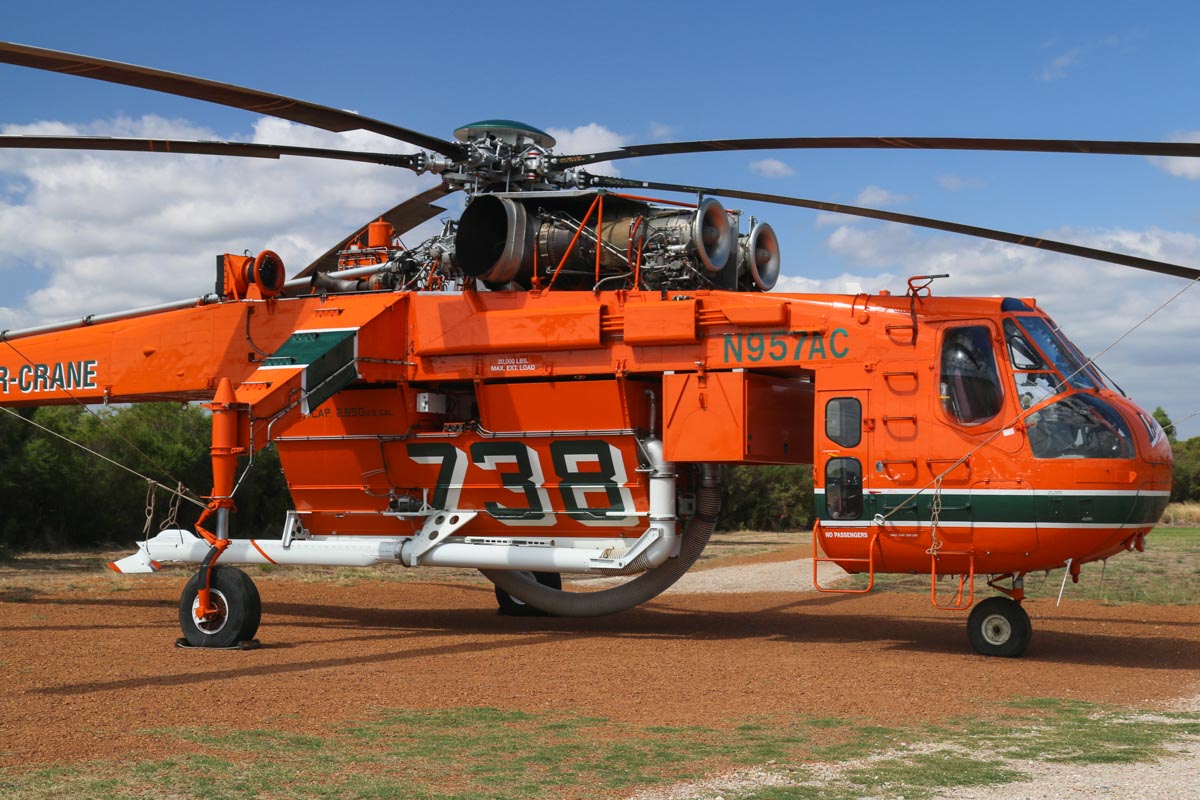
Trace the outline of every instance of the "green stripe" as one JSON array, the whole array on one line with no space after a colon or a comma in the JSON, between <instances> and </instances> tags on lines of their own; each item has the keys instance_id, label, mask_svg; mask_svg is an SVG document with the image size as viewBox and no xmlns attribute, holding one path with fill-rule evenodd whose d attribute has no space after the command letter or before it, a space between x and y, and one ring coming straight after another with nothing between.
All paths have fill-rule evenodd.
<instances>
[{"instance_id":1,"label":"green stripe","mask_svg":"<svg viewBox=\"0 0 1200 800\"><path fill-rule=\"evenodd\" d=\"M1035 523L1080 523L1110 525L1134 524L1153 524L1161 517L1169 498L1165 496L1101 495L1040 495L1035 497L1032 493L982 493L942 495L939 519L947 522ZM880 513L895 523L930 522L934 497L931 492L924 492L914 498L901 494L864 495L863 513L858 519L870 519ZM829 515L824 493L818 493L815 498L817 515L822 521L838 522Z\"/></svg>"},{"instance_id":2,"label":"green stripe","mask_svg":"<svg viewBox=\"0 0 1200 800\"><path fill-rule=\"evenodd\" d=\"M309 331L293 333L285 343L271 356L264 362L264 366L295 366L311 364L343 343L354 337L356 330L336 330L334 331ZM341 359L342 363L347 359Z\"/></svg>"}]
</instances>

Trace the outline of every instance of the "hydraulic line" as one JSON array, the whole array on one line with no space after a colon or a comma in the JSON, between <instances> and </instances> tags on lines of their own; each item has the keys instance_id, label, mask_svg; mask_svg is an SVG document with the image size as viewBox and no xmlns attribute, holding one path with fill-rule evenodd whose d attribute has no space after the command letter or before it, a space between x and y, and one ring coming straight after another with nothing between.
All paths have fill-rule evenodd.
<instances>
[{"instance_id":1,"label":"hydraulic line","mask_svg":"<svg viewBox=\"0 0 1200 800\"><path fill-rule=\"evenodd\" d=\"M684 530L680 553L622 585L595 592L565 592L541 585L530 574L506 570L481 570L483 574L503 591L528 605L558 616L571 617L596 617L627 610L656 597L682 577L701 555L715 527L721 504L717 466L706 464L701 466L702 474L696 501L696 512Z\"/></svg>"}]
</instances>

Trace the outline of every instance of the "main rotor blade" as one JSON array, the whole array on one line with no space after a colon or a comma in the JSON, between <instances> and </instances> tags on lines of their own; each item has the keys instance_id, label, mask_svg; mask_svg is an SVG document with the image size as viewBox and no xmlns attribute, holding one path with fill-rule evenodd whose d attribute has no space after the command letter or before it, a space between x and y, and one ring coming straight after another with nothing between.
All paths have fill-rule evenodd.
<instances>
[{"instance_id":1,"label":"main rotor blade","mask_svg":"<svg viewBox=\"0 0 1200 800\"><path fill-rule=\"evenodd\" d=\"M431 203L455 190L442 183L406 200L372 220L381 218L392 225L398 236L445 211L443 207ZM363 232L365 225L356 230L292 277L299 278L308 276L315 272L325 272L336 268L339 252L346 249L353 240Z\"/></svg>"},{"instance_id":2,"label":"main rotor blade","mask_svg":"<svg viewBox=\"0 0 1200 800\"><path fill-rule=\"evenodd\" d=\"M76 150L131 152L152 152L264 158L277 159L285 155L354 161L400 167L416 170L421 156L409 154L376 153L282 145L216 141L199 141L73 136L44 136L0 135L0 148Z\"/></svg>"},{"instance_id":3,"label":"main rotor blade","mask_svg":"<svg viewBox=\"0 0 1200 800\"><path fill-rule=\"evenodd\" d=\"M338 132L361 129L371 131L455 158L461 157L464 151L459 145L385 122L337 109L265 92L176 73L47 49L0 41L0 62L74 75L212 102Z\"/></svg>"},{"instance_id":4,"label":"main rotor blade","mask_svg":"<svg viewBox=\"0 0 1200 800\"><path fill-rule=\"evenodd\" d=\"M1192 280L1200 279L1199 269L1047 239L930 218L801 198L727 189L707 188L588 175L590 185L609 188L632 188L709 195L792 206L888 221L988 239L1136 268Z\"/></svg>"},{"instance_id":5,"label":"main rotor blade","mask_svg":"<svg viewBox=\"0 0 1200 800\"><path fill-rule=\"evenodd\" d=\"M795 137L712 140L635 145L616 150L590 154L557 156L552 161L556 167L570 167L608 161L647 156L707 152L802 149L907 149L1041 152L1186 157L1200 157L1200 143L1080 140L927 137Z\"/></svg>"}]
</instances>

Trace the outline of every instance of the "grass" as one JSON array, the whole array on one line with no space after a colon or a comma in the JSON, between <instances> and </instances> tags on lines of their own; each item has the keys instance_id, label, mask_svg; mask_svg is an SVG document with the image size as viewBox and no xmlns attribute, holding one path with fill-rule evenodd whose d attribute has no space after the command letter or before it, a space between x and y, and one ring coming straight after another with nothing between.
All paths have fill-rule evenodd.
<instances>
[{"instance_id":1,"label":"grass","mask_svg":"<svg viewBox=\"0 0 1200 800\"><path fill-rule=\"evenodd\" d=\"M501 800L612 797L750 766L769 772L772 784L722 794L747 800L806 798L829 800L867 796L918 798L957 787L1002 784L1026 777L1016 766L1031 761L1101 764L1154 760L1167 755L1169 744L1200 733L1200 714L1141 715L1077 702L1028 698L1013 702L994 716L964 718L940 725L885 728L842 719L785 717L745 720L712 727L633 726L597 717L558 712L536 714L491 708L380 711L367 719L299 733L276 730L177 728L145 730L146 737L179 754L168 757L0 770L0 795L39 800L53 798L208 798L224 800L255 798L413 798L417 800Z\"/></svg>"},{"instance_id":2,"label":"grass","mask_svg":"<svg viewBox=\"0 0 1200 800\"><path fill-rule=\"evenodd\" d=\"M1167 526L1200 527L1200 502L1183 502L1169 504L1159 525Z\"/></svg>"}]
</instances>

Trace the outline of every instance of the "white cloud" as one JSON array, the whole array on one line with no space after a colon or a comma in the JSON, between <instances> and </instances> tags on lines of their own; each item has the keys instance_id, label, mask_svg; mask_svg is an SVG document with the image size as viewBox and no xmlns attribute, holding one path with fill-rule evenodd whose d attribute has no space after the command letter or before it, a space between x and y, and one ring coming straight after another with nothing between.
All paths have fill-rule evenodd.
<instances>
[{"instance_id":1,"label":"white cloud","mask_svg":"<svg viewBox=\"0 0 1200 800\"><path fill-rule=\"evenodd\" d=\"M1152 157L1148 159L1157 167L1171 174L1193 180L1200 179L1200 158L1172 157ZM1169 140L1175 142L1200 142L1200 131L1179 132L1170 136Z\"/></svg>"},{"instance_id":2,"label":"white cloud","mask_svg":"<svg viewBox=\"0 0 1200 800\"><path fill-rule=\"evenodd\" d=\"M969 189L979 188L983 186L983 182L976 179L968 178L953 174L945 174L937 176L936 180L940 187L949 191L959 191Z\"/></svg>"},{"instance_id":3,"label":"white cloud","mask_svg":"<svg viewBox=\"0 0 1200 800\"><path fill-rule=\"evenodd\" d=\"M857 197L856 204L861 206L872 207L882 207L906 204L912 199L908 196L895 194L877 186L871 185L864 188Z\"/></svg>"},{"instance_id":4,"label":"white cloud","mask_svg":"<svg viewBox=\"0 0 1200 800\"><path fill-rule=\"evenodd\" d=\"M212 290L216 253L276 249L292 273L380 213L437 180L394 168L347 162L285 157L279 160L132 153L128 154L30 150L0 152L0 181L21 189L0 194L0 270L10 287L0 299L0 330L194 297ZM52 122L4 127L6 133L21 132L214 140L224 137L184 121L151 117L104 120L76 127ZM273 119L261 119L242 140L375 151L411 151L410 146L367 132L332 133ZM428 223L407 238L424 238L437 224Z\"/></svg>"},{"instance_id":5,"label":"white cloud","mask_svg":"<svg viewBox=\"0 0 1200 800\"><path fill-rule=\"evenodd\" d=\"M675 127L667 124L652 121L649 125L650 138L655 141L671 141L676 131Z\"/></svg>"},{"instance_id":6,"label":"white cloud","mask_svg":"<svg viewBox=\"0 0 1200 800\"><path fill-rule=\"evenodd\" d=\"M836 277L820 279L795 276L781 276L774 290L775 292L802 293L856 294L866 291L874 293L891 285L895 282L894 276L884 273L869 277L844 273Z\"/></svg>"},{"instance_id":7,"label":"white cloud","mask_svg":"<svg viewBox=\"0 0 1200 800\"><path fill-rule=\"evenodd\" d=\"M1042 69L1038 76L1040 80L1049 81L1065 78L1069 67L1076 63L1082 51L1080 47L1074 47L1050 60Z\"/></svg>"},{"instance_id":8,"label":"white cloud","mask_svg":"<svg viewBox=\"0 0 1200 800\"><path fill-rule=\"evenodd\" d=\"M750 163L749 167L751 171L764 177L771 178L780 178L790 176L795 174L794 169L784 162L774 158L758 160Z\"/></svg>"},{"instance_id":9,"label":"white cloud","mask_svg":"<svg viewBox=\"0 0 1200 800\"><path fill-rule=\"evenodd\" d=\"M548 131L556 140L555 152L566 155L602 152L616 150L629 143L628 138L596 123L592 123L570 129L549 127ZM619 171L610 161L587 166L587 171L591 173L614 176L619 175Z\"/></svg>"},{"instance_id":10,"label":"white cloud","mask_svg":"<svg viewBox=\"0 0 1200 800\"><path fill-rule=\"evenodd\" d=\"M1042 68L1036 77L1044 82L1065 79L1068 73L1084 61L1095 56L1097 52L1120 50L1132 53L1136 48L1136 43L1143 38L1143 32L1135 29L1116 35L1112 35L1087 43L1070 47L1052 58ZM1056 43L1047 43L1046 47L1056 46Z\"/></svg>"},{"instance_id":11,"label":"white cloud","mask_svg":"<svg viewBox=\"0 0 1200 800\"><path fill-rule=\"evenodd\" d=\"M778 291L851 292L856 285L874 293L883 288L903 295L908 275L949 273L951 277L932 284L935 295L1034 297L1085 354L1095 355L1114 343L1122 334L1149 317L1146 323L1100 358L1098 364L1137 402L1148 411L1161 404L1176 421L1200 410L1194 387L1200 364L1200 316L1186 310L1200 300L1200 287L1194 288L1160 312L1157 308L1175 293L1193 283L1132 268L1069 257L1015 245L936 234L929 235L901 225L858 222L840 226L828 235L826 246L849 267L838 277L820 280L787 276L781 278ZM1043 232L1047 238L1179 264L1200 264L1200 235L1153 228L1141 231L1122 229L1065 229ZM1200 417L1182 425L1181 437L1200 434Z\"/></svg>"}]
</instances>

